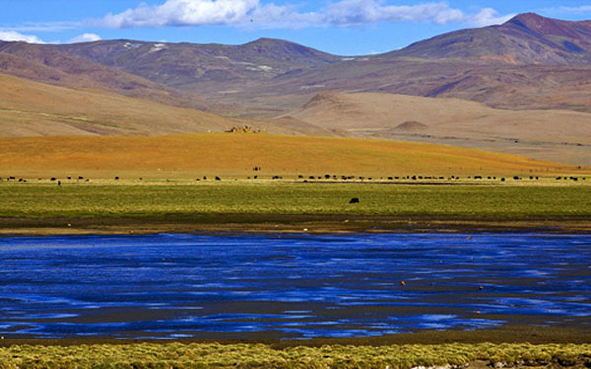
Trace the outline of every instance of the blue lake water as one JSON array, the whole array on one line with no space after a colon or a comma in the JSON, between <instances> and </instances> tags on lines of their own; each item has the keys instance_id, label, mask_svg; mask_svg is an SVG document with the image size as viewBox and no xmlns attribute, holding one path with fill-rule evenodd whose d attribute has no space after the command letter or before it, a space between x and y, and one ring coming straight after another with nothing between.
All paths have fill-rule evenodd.
<instances>
[{"instance_id":1,"label":"blue lake water","mask_svg":"<svg viewBox=\"0 0 591 369\"><path fill-rule=\"evenodd\" d=\"M78 236L22 238L0 238L0 334L7 337L210 338L291 338L372 336L429 329L479 329L511 324L560 325L591 325L591 235L505 234L358 234L336 235L219 235L215 236L162 234L142 236Z\"/></svg>"}]
</instances>

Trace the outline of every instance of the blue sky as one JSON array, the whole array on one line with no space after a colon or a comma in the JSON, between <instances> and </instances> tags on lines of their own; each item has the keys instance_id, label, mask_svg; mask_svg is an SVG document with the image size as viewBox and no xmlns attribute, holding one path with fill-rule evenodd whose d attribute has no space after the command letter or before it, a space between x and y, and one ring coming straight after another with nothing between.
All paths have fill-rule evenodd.
<instances>
[{"instance_id":1,"label":"blue sky","mask_svg":"<svg viewBox=\"0 0 591 369\"><path fill-rule=\"evenodd\" d=\"M413 42L453 30L502 23L517 13L534 12L546 16L568 20L591 20L591 2L568 0L450 0L446 1L382 0L143 0L0 0L0 39L52 43L63 43L105 39L130 39L150 41L239 44L254 40L260 37L281 38L340 55L353 55L383 52L403 47Z\"/></svg>"}]
</instances>

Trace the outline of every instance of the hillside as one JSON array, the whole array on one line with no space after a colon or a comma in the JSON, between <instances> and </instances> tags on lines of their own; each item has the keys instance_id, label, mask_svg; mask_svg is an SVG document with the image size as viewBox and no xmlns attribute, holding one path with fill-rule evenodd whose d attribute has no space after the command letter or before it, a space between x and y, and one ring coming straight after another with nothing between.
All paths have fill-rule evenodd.
<instances>
[{"instance_id":1,"label":"hillside","mask_svg":"<svg viewBox=\"0 0 591 369\"><path fill-rule=\"evenodd\" d=\"M480 61L456 59L422 59L402 57L376 57L372 58L362 58L279 76L264 84L238 88L231 93L210 91L212 95L225 102L272 109L283 106L285 110L299 107L316 94L323 91L354 92L375 92L430 97L457 98L485 103L490 106L509 110L534 109L559 109L591 112L591 67L585 66L512 65L493 61Z\"/></svg>"},{"instance_id":2,"label":"hillside","mask_svg":"<svg viewBox=\"0 0 591 369\"><path fill-rule=\"evenodd\" d=\"M74 89L35 82L0 74L0 137L60 135L110 135L114 134L145 135L215 131L224 131L240 123L208 113L156 103L152 101L132 98L100 90L92 90Z\"/></svg>"},{"instance_id":3,"label":"hillside","mask_svg":"<svg viewBox=\"0 0 591 369\"><path fill-rule=\"evenodd\" d=\"M0 160L0 177L11 175L40 177L76 175L111 178L115 176L134 179L138 177L177 178L221 175L243 177L256 175L269 178L274 175L306 175L323 176L327 174L365 176L423 175L528 174L532 173L549 174L559 172L576 173L575 167L514 156L447 146L379 140L367 140L343 138L280 136L262 134L254 135L237 135L224 133L146 137L68 137L6 138L0 140L3 150ZM262 171L253 171L253 167L260 167Z\"/></svg>"},{"instance_id":4,"label":"hillside","mask_svg":"<svg viewBox=\"0 0 591 369\"><path fill-rule=\"evenodd\" d=\"M29 44L22 42L0 42L0 73L7 74L39 82L75 88L88 88L104 90L126 96L146 99L171 105L203 109L207 108L205 100L197 94L186 91L178 91L136 75L61 51L58 45L45 45Z\"/></svg>"},{"instance_id":5,"label":"hillside","mask_svg":"<svg viewBox=\"0 0 591 369\"><path fill-rule=\"evenodd\" d=\"M209 86L213 83L222 83L232 85L242 83L250 84L265 81L294 70L302 70L333 63L342 58L287 41L263 38L243 45L168 43L141 42L125 40L103 41L90 43L63 45L58 47L62 51L116 68L168 86L188 90L204 85Z\"/></svg>"},{"instance_id":6,"label":"hillside","mask_svg":"<svg viewBox=\"0 0 591 369\"><path fill-rule=\"evenodd\" d=\"M313 124L328 130L338 130L344 134L365 137L376 137L400 140L452 144L523 155L539 159L567 162L574 164L591 165L591 114L556 110L535 110L513 111L494 109L478 103L455 99L438 99L399 95L368 93L345 94L335 93L323 93L314 97L301 109L290 114L291 117Z\"/></svg>"},{"instance_id":7,"label":"hillside","mask_svg":"<svg viewBox=\"0 0 591 369\"><path fill-rule=\"evenodd\" d=\"M386 54L388 56L399 56L434 59L443 58L473 58L517 65L537 64L548 65L563 65L574 66L591 64L591 21L575 22L546 18L533 13L520 14L502 25L475 29L462 30L446 34L413 44L401 50Z\"/></svg>"}]
</instances>

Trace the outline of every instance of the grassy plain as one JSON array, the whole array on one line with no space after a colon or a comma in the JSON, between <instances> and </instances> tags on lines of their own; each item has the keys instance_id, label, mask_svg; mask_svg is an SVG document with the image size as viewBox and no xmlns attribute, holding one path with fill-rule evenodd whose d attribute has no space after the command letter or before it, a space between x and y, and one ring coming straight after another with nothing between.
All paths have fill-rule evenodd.
<instances>
[{"instance_id":1,"label":"grassy plain","mask_svg":"<svg viewBox=\"0 0 591 369\"><path fill-rule=\"evenodd\" d=\"M85 232L112 231L135 231L272 230L281 229L292 230L313 229L317 231L337 230L410 229L445 229L446 224L457 230L459 222L473 228L472 222L489 222L489 228L551 227L569 222L569 230L588 229L591 212L591 180L583 180L589 169L514 156L440 145L361 139L220 133L148 137L41 137L1 139L3 153L0 158L0 222L4 233L36 228L41 233L81 231ZM554 179L566 175L579 177L578 182ZM360 204L348 204L353 197L360 198ZM63 231L64 223L73 225ZM284 177L274 181L273 176ZM21 178L27 181L14 183Z\"/></svg>"},{"instance_id":2,"label":"grassy plain","mask_svg":"<svg viewBox=\"0 0 591 369\"><path fill-rule=\"evenodd\" d=\"M14 216L29 217L85 217L124 216L166 217L170 215L189 216L196 214L341 214L362 215L394 215L409 216L416 215L515 218L534 216L591 216L591 186L518 186L466 185L448 186L426 185L343 184L265 183L256 184L231 183L227 184L129 185L83 185L77 184L57 186L44 184L6 185L0 186L0 215L6 217ZM349 200L354 197L360 198L360 204L349 204Z\"/></svg>"},{"instance_id":3,"label":"grassy plain","mask_svg":"<svg viewBox=\"0 0 591 369\"><path fill-rule=\"evenodd\" d=\"M242 344L222 345L217 343L203 344L187 344L177 343L165 344L142 343L121 345L41 346L14 346L0 349L0 369L55 368L244 368L323 368L365 369L377 368L408 369L421 366L425 367L446 366L462 368L470 364L474 367L484 368L489 364L494 364L498 367L530 366L535 367L561 366L583 368L591 364L591 344L550 344L542 345L520 344L463 344L370 346L352 346L330 345L319 347L305 347L301 346L276 349L264 344Z\"/></svg>"},{"instance_id":4,"label":"grassy plain","mask_svg":"<svg viewBox=\"0 0 591 369\"><path fill-rule=\"evenodd\" d=\"M291 181L205 181L102 181L86 183L76 180L66 181L60 186L43 179L40 183L0 183L0 227L4 233L18 233L35 227L40 233L52 232L69 224L65 232L130 231L142 232L173 231L231 230L275 231L280 230L338 231L381 230L461 229L463 223L468 229L480 226L497 229L565 227L569 230L589 230L591 215L591 186L586 183L550 185L539 184L534 180L527 184L511 180L512 184L486 184L422 185L351 183L306 183ZM361 201L357 204L348 203L354 196Z\"/></svg>"}]
</instances>

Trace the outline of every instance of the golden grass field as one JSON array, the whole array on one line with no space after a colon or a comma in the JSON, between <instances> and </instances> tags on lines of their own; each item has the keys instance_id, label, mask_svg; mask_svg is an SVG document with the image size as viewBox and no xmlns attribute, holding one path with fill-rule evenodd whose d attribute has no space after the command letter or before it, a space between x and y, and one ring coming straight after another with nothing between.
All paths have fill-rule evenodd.
<instances>
[{"instance_id":1,"label":"golden grass field","mask_svg":"<svg viewBox=\"0 0 591 369\"><path fill-rule=\"evenodd\" d=\"M534 160L516 156L441 145L375 140L326 137L288 136L261 134L249 134L211 133L149 137L95 136L6 138L0 140L2 154L0 158L0 177L15 176L31 177L66 176L91 176L95 178L130 177L144 176L150 178L191 178L202 175L216 175L239 178L257 175L262 179L277 175L287 176L308 175L322 176L326 174L359 176L454 175L552 175L556 173L582 174L590 172L584 168L580 169L574 166ZM261 171L254 172L253 167L261 167Z\"/></svg>"}]
</instances>

